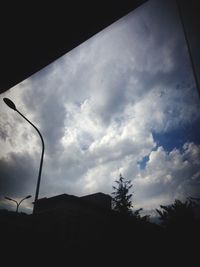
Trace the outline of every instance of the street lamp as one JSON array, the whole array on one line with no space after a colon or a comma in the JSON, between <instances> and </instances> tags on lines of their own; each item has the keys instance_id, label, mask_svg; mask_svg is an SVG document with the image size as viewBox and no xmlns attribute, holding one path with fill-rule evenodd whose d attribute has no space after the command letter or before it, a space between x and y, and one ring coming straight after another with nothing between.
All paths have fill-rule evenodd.
<instances>
[{"instance_id":1,"label":"street lamp","mask_svg":"<svg viewBox=\"0 0 200 267\"><path fill-rule=\"evenodd\" d=\"M8 106L9 107L14 110L19 114L29 123L33 126L39 135L41 139L42 145L42 152L41 157L39 170L37 184L36 188L35 199L33 203L34 205L33 210L33 214L35 210L35 205L38 199L39 191L41 176L43 161L44 154L44 150L45 146L44 145L44 141L42 136L40 132L35 125L31 122L17 109L15 105L11 100L7 98L3 98L4 101Z\"/></svg>"},{"instance_id":2,"label":"street lamp","mask_svg":"<svg viewBox=\"0 0 200 267\"><path fill-rule=\"evenodd\" d=\"M18 209L20 204L21 204L23 200L30 198L31 198L31 195L29 195L27 196L18 202L15 200L9 197L6 197L5 195L5 199L15 202L17 206L16 209L16 213L18 213Z\"/></svg>"}]
</instances>

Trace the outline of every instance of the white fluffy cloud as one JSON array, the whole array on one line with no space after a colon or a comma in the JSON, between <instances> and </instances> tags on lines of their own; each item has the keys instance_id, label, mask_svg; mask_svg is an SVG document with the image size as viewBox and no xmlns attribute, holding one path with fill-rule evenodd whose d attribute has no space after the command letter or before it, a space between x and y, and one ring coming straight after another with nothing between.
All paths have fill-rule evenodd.
<instances>
[{"instance_id":1,"label":"white fluffy cloud","mask_svg":"<svg viewBox=\"0 0 200 267\"><path fill-rule=\"evenodd\" d=\"M139 198L143 199L146 197L147 199L153 197L162 197L162 195L166 195L168 199L168 202L173 200L177 198L181 198L190 196L198 194L200 187L200 146L193 143L185 143L182 148L178 149L174 148L173 150L169 152L165 151L161 146L156 149L149 154L149 159L147 163L146 167L142 172L138 173L138 177L134 181L135 185L137 189L140 194Z\"/></svg>"}]
</instances>

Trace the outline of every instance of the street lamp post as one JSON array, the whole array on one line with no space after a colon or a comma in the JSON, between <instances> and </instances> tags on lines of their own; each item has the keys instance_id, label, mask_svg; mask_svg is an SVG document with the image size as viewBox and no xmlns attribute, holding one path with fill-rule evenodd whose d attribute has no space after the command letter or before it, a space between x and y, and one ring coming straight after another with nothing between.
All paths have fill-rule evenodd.
<instances>
[{"instance_id":1,"label":"street lamp post","mask_svg":"<svg viewBox=\"0 0 200 267\"><path fill-rule=\"evenodd\" d=\"M43 138L40 132L36 126L31 122L17 109L15 105L11 100L7 98L3 98L4 102L12 109L14 110L24 118L27 122L33 126L39 135L41 139L42 145L42 152L41 157L39 170L37 183L35 197L33 210L33 214L35 211L35 205L38 199L40 185L42 169L44 153L44 147L45 149L44 142Z\"/></svg>"},{"instance_id":2,"label":"street lamp post","mask_svg":"<svg viewBox=\"0 0 200 267\"><path fill-rule=\"evenodd\" d=\"M15 202L17 206L16 209L16 213L18 213L19 206L22 202L22 201L26 199L31 198L31 195L29 195L25 197L18 202L15 200L9 197L6 197L5 195L5 199Z\"/></svg>"}]
</instances>

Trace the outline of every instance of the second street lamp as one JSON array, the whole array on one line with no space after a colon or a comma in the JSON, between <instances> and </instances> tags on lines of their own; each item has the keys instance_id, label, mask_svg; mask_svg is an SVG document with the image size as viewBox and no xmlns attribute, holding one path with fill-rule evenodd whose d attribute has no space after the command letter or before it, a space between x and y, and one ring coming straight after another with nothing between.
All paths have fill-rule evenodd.
<instances>
[{"instance_id":1,"label":"second street lamp","mask_svg":"<svg viewBox=\"0 0 200 267\"><path fill-rule=\"evenodd\" d=\"M21 116L30 124L33 126L38 133L41 139L42 145L42 152L41 157L39 170L37 183L35 197L33 210L33 214L35 210L35 205L38 199L40 185L42 169L44 153L44 147L45 149L44 142L43 138L40 132L36 126L31 122L17 109L15 105L11 100L7 98L3 98L4 102L12 109L14 110Z\"/></svg>"},{"instance_id":2,"label":"second street lamp","mask_svg":"<svg viewBox=\"0 0 200 267\"><path fill-rule=\"evenodd\" d=\"M29 195L25 197L18 202L15 200L9 197L6 197L5 195L5 199L15 202L17 206L16 209L16 213L18 213L18 209L20 204L21 204L23 200L30 198L31 198L31 195Z\"/></svg>"}]
</instances>

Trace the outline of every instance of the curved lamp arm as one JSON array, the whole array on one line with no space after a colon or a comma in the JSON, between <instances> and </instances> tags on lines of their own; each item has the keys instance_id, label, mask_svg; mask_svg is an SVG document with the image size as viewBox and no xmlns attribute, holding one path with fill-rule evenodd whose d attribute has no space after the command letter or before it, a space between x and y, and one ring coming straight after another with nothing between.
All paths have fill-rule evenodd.
<instances>
[{"instance_id":1,"label":"curved lamp arm","mask_svg":"<svg viewBox=\"0 0 200 267\"><path fill-rule=\"evenodd\" d=\"M16 113L17 111L19 115L20 114L27 122L33 126L38 133L41 139L42 145L42 151L40 163L38 178L36 189L35 198L34 202L35 204L38 199L39 191L39 190L41 178L42 166L43 162L44 152L45 147L43 138L40 132L37 127L24 116L21 112L16 109Z\"/></svg>"},{"instance_id":2,"label":"curved lamp arm","mask_svg":"<svg viewBox=\"0 0 200 267\"><path fill-rule=\"evenodd\" d=\"M34 214L35 208L35 203L36 203L38 199L40 183L41 179L42 165L43 165L44 149L45 149L44 142L43 138L40 132L36 126L30 121L17 109L15 105L11 100L7 98L3 98L4 102L12 109L14 110L21 116L30 124L32 125L39 135L41 139L42 145L42 151L40 163L38 178L37 183L35 196L33 212Z\"/></svg>"}]
</instances>

